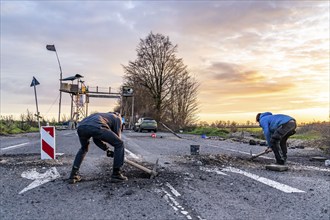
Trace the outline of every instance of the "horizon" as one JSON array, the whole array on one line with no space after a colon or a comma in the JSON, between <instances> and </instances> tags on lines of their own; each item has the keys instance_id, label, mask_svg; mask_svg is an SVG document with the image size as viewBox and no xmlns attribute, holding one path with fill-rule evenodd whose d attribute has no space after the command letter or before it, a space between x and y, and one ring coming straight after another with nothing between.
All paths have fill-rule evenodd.
<instances>
[{"instance_id":1,"label":"horizon","mask_svg":"<svg viewBox=\"0 0 330 220\"><path fill-rule=\"evenodd\" d=\"M55 53L46 49L46 45L55 45L63 72L63 78L78 74L82 75L87 86L111 87L115 93L123 82L124 71L122 66L136 59L136 49L141 39L145 39L150 32L166 35L174 45L178 45L177 56L182 59L191 75L195 77L200 84L198 97L199 109L197 116L199 120L211 123L217 121L254 122L256 114L260 112L271 112L275 114L287 114L293 117L300 123L329 121L330 117L329 101L330 43L329 39L330 13L330 1L318 0L314 1L243 1L179 1L170 2L164 1L147 2L141 1L70 1L66 2L48 1L1 1L1 88L1 116L13 116L18 118L27 111L36 112L34 92L30 86L33 76L41 83L36 87L40 114L50 120L58 117L59 85L59 68ZM111 111L115 106L116 100L92 99L89 105L89 113ZM62 92L62 104L61 115L70 115L70 96Z\"/></svg>"},{"instance_id":2,"label":"horizon","mask_svg":"<svg viewBox=\"0 0 330 220\"><path fill-rule=\"evenodd\" d=\"M218 118L220 119L210 120L198 120L198 119L192 124L202 124L206 122L206 123L210 125L217 122L221 121L226 123L231 122L238 123L238 125L250 125L254 126L259 124L254 120L257 114L257 112L253 117L249 118L244 118L241 120L233 120L222 118L224 119ZM34 111L29 111L31 110L27 109L23 112L19 114L0 114L0 119L4 119L7 117L13 117L14 121L19 121L21 116L22 115L26 116L28 111L34 115ZM297 121L297 125L311 124L316 123L330 123L330 119L324 120L315 120L315 119L308 121L301 121L296 119ZM57 123L57 119L58 113L51 118L47 117L43 117L43 116L44 115L40 114L43 119L47 122L50 122L55 121L55 123ZM69 121L69 115L64 113L65 114L61 114L61 119L64 118L66 119L60 121L63 122ZM91 111L93 112L89 112L89 115L95 113L100 111ZM281 114L283 113L279 113L277 114ZM107 111L102 111L105 112ZM275 114L277 113L272 113Z\"/></svg>"}]
</instances>

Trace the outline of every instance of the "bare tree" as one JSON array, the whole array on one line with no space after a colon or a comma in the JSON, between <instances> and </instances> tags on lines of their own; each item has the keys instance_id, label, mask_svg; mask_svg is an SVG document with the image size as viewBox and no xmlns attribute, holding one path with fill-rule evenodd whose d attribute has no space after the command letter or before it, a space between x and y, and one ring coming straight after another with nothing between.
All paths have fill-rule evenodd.
<instances>
[{"instance_id":1,"label":"bare tree","mask_svg":"<svg viewBox=\"0 0 330 220\"><path fill-rule=\"evenodd\" d=\"M192 124L195 120L195 114L198 108L197 101L197 94L198 84L195 79L190 76L186 70L181 76L177 78L176 86L173 88L171 96L171 103L168 107L170 114L169 119L177 126L176 129L181 128L189 124Z\"/></svg>"},{"instance_id":2,"label":"bare tree","mask_svg":"<svg viewBox=\"0 0 330 220\"><path fill-rule=\"evenodd\" d=\"M134 94L136 102L136 111L139 115L146 113L151 114L157 121L165 121L171 119L174 123L183 124L178 120L173 121L177 117L185 123L193 119L193 113L197 108L196 102L197 84L188 74L187 68L183 63L182 59L176 57L177 49L177 45L173 45L168 38L160 34L150 33L146 39L141 39L137 49L137 60L129 62L128 66L123 66L125 73L125 84L134 88ZM187 105L186 101L192 102ZM183 97L179 95L180 93Z\"/></svg>"}]
</instances>

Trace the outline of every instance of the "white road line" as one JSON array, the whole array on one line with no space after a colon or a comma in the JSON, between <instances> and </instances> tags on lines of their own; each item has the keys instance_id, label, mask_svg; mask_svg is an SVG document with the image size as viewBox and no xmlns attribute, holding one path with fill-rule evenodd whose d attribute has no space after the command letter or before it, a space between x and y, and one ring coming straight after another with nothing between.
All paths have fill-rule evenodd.
<instances>
[{"instance_id":1,"label":"white road line","mask_svg":"<svg viewBox=\"0 0 330 220\"><path fill-rule=\"evenodd\" d=\"M182 195L171 185L170 185L167 181L165 185L170 188L171 192L177 197Z\"/></svg>"},{"instance_id":2,"label":"white road line","mask_svg":"<svg viewBox=\"0 0 330 220\"><path fill-rule=\"evenodd\" d=\"M129 155L131 157L135 159L140 159L140 157L127 149L125 149L125 153L126 151Z\"/></svg>"},{"instance_id":3,"label":"white road line","mask_svg":"<svg viewBox=\"0 0 330 220\"><path fill-rule=\"evenodd\" d=\"M247 172L236 168L230 167L226 167L228 168L224 168L223 171L231 172L234 173L241 174L255 180L272 187L277 189L286 193L304 193L306 192L289 186L272 180L250 173Z\"/></svg>"},{"instance_id":4,"label":"white road line","mask_svg":"<svg viewBox=\"0 0 330 220\"><path fill-rule=\"evenodd\" d=\"M0 149L2 150L7 150L11 149L18 148L22 147L28 144L30 142L25 142L27 143L23 143L11 146L3 148Z\"/></svg>"},{"instance_id":5,"label":"white road line","mask_svg":"<svg viewBox=\"0 0 330 220\"><path fill-rule=\"evenodd\" d=\"M208 172L213 172L220 175L224 175L226 176L229 175L225 173L216 168L211 168L213 169L210 168L200 167L200 170Z\"/></svg>"},{"instance_id":6,"label":"white road line","mask_svg":"<svg viewBox=\"0 0 330 220\"><path fill-rule=\"evenodd\" d=\"M295 165L295 169L311 170L311 171L315 170L316 171L330 172L330 169L325 168L321 168L312 166L307 166L301 165L298 163L288 161L288 164L292 164ZM208 146L212 147L219 148L230 151L243 154L249 155L251 154L243 151L235 150L234 150L226 148L219 146L207 144ZM275 159L267 156L266 156L259 156L260 158L269 159Z\"/></svg>"},{"instance_id":7,"label":"white road line","mask_svg":"<svg viewBox=\"0 0 330 220\"><path fill-rule=\"evenodd\" d=\"M184 215L188 220L192 219L192 217L190 216L188 211L185 211L184 207L181 206L178 201L176 201L174 197L168 192L163 188L162 187L162 192L166 193L165 194L164 198L171 207L176 211L180 211L180 213Z\"/></svg>"},{"instance_id":8,"label":"white road line","mask_svg":"<svg viewBox=\"0 0 330 220\"><path fill-rule=\"evenodd\" d=\"M122 134L122 139L126 142L128 143L129 141L129 146L130 145L134 147L135 146L139 147L137 144L132 141L130 141L129 140L126 136ZM137 155L125 148L125 153L126 151L129 155L131 157L135 159L140 159L140 156Z\"/></svg>"},{"instance_id":9,"label":"white road line","mask_svg":"<svg viewBox=\"0 0 330 220\"><path fill-rule=\"evenodd\" d=\"M175 200L171 194L167 192L163 187L162 190L165 194L164 198L167 202L175 211L180 211L188 220L192 219L188 211L185 211L184 207L183 207ZM165 185L171 190L171 191L173 195L177 197L181 196L181 194L169 183L167 181ZM198 216L196 217L201 220L206 220Z\"/></svg>"}]
</instances>

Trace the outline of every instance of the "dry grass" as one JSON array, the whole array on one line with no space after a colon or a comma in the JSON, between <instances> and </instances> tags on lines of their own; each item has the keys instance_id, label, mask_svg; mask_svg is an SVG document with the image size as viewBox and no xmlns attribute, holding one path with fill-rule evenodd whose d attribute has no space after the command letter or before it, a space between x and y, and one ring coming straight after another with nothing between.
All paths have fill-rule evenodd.
<instances>
[{"instance_id":1,"label":"dry grass","mask_svg":"<svg viewBox=\"0 0 330 220\"><path fill-rule=\"evenodd\" d=\"M323 150L324 151L330 154L330 122L314 122L316 123L311 123L305 124L301 126L297 129L297 134L292 137L306 140L312 143L312 145Z\"/></svg>"}]
</instances>

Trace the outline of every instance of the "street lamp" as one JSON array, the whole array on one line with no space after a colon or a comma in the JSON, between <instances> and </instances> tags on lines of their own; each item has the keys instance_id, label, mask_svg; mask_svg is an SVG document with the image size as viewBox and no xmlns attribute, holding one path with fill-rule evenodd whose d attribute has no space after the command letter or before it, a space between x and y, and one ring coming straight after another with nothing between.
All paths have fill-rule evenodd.
<instances>
[{"instance_id":1,"label":"street lamp","mask_svg":"<svg viewBox=\"0 0 330 220\"><path fill-rule=\"evenodd\" d=\"M56 54L57 60L59 65L60 71L60 85L61 87L62 75L62 70L58 56L57 52L55 48L55 45L46 45L46 49L50 51L54 51ZM59 107L58 122L60 122L61 110L61 103L62 93L60 89Z\"/></svg>"},{"instance_id":2,"label":"street lamp","mask_svg":"<svg viewBox=\"0 0 330 220\"><path fill-rule=\"evenodd\" d=\"M133 88L132 88L125 86L124 85L122 92L122 96L125 97L132 97L132 113L131 113L132 115L130 123L130 126L133 127L134 123L134 99ZM121 104L123 104L122 102Z\"/></svg>"}]
</instances>

